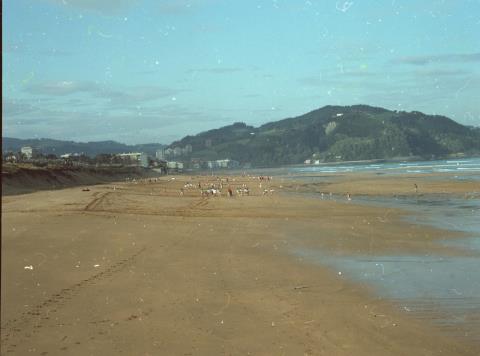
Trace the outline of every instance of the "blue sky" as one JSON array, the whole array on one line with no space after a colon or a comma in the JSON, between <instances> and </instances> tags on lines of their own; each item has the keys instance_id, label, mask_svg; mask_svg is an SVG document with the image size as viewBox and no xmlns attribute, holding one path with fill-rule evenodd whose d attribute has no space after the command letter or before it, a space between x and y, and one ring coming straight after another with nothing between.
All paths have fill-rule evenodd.
<instances>
[{"instance_id":1,"label":"blue sky","mask_svg":"<svg viewBox=\"0 0 480 356\"><path fill-rule=\"evenodd\" d=\"M299 115L326 105L366 104L400 110L415 110L448 116L463 124L480 126L480 0L359 0L355 1L241 0L3 0L3 75L2 90L3 136L24 138L43 137L81 141L114 140L126 143L169 142L184 136L239 121L254 125Z\"/></svg>"}]
</instances>

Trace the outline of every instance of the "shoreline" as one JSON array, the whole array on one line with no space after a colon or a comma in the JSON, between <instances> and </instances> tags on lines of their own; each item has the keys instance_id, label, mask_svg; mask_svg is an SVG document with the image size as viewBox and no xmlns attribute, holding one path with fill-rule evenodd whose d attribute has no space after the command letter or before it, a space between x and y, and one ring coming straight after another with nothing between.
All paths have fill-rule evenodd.
<instances>
[{"instance_id":1,"label":"shoreline","mask_svg":"<svg viewBox=\"0 0 480 356\"><path fill-rule=\"evenodd\" d=\"M437 246L438 240L462 238L436 229L404 223L398 210L357 206L282 195L278 178L270 184L276 190L272 196L263 196L257 181L242 177L230 177L230 184L239 185L245 182L252 187L251 195L242 197L201 197L196 190L186 190L184 196L179 196L179 189L187 182L204 184L213 177L166 176L155 183L126 184L93 186L88 193L76 188L3 197L2 251L2 350L20 353L34 346L39 352L58 353L60 349L73 355L85 354L89 347L106 355L117 354L119 350L131 354L209 354L230 353L234 354L385 355L413 355L438 354L475 355L480 347L441 333L429 324L403 315L387 300L375 296L366 286L349 281L327 266L318 266L299 259L291 254L295 246L314 247L339 254L364 252L378 254L390 251L408 251L461 254L462 252ZM392 185L384 184L385 195ZM460 191L469 189L462 182ZM422 239L407 238L408 233Z\"/></svg>"}]
</instances>

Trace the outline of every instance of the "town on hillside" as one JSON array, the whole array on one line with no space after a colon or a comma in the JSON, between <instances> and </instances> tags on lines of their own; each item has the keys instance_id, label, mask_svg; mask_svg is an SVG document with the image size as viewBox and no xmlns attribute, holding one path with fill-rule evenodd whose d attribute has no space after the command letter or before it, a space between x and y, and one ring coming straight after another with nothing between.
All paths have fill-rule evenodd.
<instances>
[{"instance_id":1,"label":"town on hillside","mask_svg":"<svg viewBox=\"0 0 480 356\"><path fill-rule=\"evenodd\" d=\"M185 147L165 148L156 151L155 156L142 152L130 152L113 154L109 153L98 154L92 157L81 152L66 153L58 156L52 153L46 154L39 149L31 146L23 146L18 152L8 151L2 153L2 162L7 163L25 163L40 167L56 166L71 167L117 167L124 166L151 169L163 174L176 173L180 173L186 170L210 170L229 169L240 168L240 162L228 158L224 159L207 161L191 157L192 149L191 144Z\"/></svg>"}]
</instances>

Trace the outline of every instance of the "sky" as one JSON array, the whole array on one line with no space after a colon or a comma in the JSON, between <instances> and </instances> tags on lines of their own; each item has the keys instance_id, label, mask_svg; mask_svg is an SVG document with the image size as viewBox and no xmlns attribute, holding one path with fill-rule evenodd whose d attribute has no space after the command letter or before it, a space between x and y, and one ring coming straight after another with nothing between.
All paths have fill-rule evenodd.
<instances>
[{"instance_id":1,"label":"sky","mask_svg":"<svg viewBox=\"0 0 480 356\"><path fill-rule=\"evenodd\" d=\"M2 43L2 111L3 137L46 138L80 141L114 140L130 144L155 142L167 144L182 137L241 121L253 126L303 114L326 105L345 105L364 104L392 109L445 115L463 124L480 126L480 0L306 0L3 0Z\"/></svg>"}]
</instances>

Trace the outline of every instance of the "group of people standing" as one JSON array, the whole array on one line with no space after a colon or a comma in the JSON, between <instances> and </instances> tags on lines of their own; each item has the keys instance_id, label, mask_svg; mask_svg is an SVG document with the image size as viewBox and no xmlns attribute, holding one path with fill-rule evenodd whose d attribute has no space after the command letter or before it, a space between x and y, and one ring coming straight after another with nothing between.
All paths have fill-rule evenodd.
<instances>
[{"instance_id":1,"label":"group of people standing","mask_svg":"<svg viewBox=\"0 0 480 356\"><path fill-rule=\"evenodd\" d=\"M200 192L201 196L207 197L210 196L222 196L222 192L226 190L226 196L230 197L239 196L246 196L250 195L251 189L246 183L238 184L234 187L229 180L235 181L235 179L223 178L217 177L215 182L210 182L204 183L200 182L193 184L190 182L185 183L180 189L180 196L184 196L185 192L188 190L196 189ZM261 181L270 181L272 177L259 176L261 177L252 177L253 179L257 179ZM263 195L269 194L270 195L273 193L274 189L263 189Z\"/></svg>"}]
</instances>

